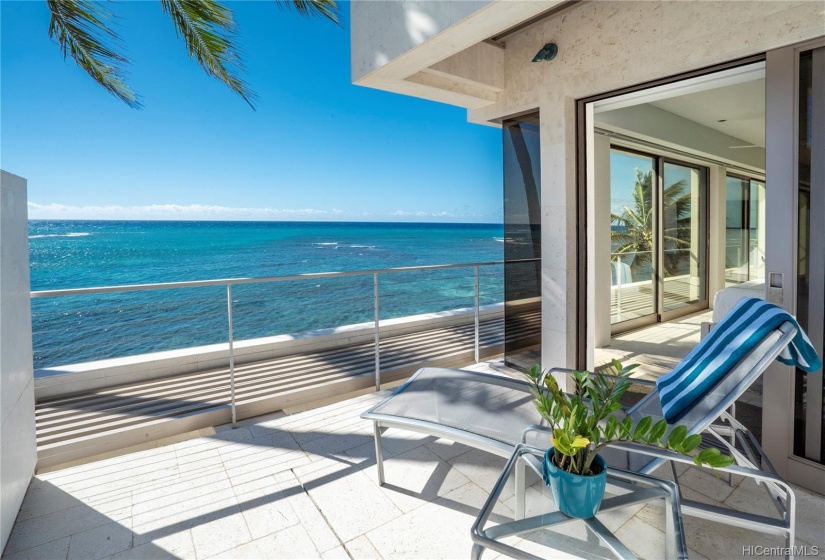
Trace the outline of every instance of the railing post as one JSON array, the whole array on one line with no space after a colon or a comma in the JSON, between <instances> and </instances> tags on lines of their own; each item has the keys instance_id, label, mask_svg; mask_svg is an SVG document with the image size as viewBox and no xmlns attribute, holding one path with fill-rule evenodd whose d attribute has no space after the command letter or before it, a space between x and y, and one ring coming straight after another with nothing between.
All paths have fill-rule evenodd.
<instances>
[{"instance_id":1,"label":"railing post","mask_svg":"<svg viewBox=\"0 0 825 560\"><path fill-rule=\"evenodd\" d=\"M380 343L379 324L380 320L379 309L379 277L378 273L373 273L374 301L374 344L375 366L375 379L376 391L380 391Z\"/></svg>"},{"instance_id":2,"label":"railing post","mask_svg":"<svg viewBox=\"0 0 825 560\"><path fill-rule=\"evenodd\" d=\"M230 385L231 423L233 428L237 428L236 402L235 393L234 358L233 324L232 285L227 283L227 305L228 327L229 363Z\"/></svg>"},{"instance_id":3,"label":"railing post","mask_svg":"<svg viewBox=\"0 0 825 560\"><path fill-rule=\"evenodd\" d=\"M475 363L479 363L480 359L479 350L480 345L479 320L480 307L479 306L480 299L479 294L480 290L479 275L479 266L475 264L474 271L474 314L475 336L474 353Z\"/></svg>"}]
</instances>

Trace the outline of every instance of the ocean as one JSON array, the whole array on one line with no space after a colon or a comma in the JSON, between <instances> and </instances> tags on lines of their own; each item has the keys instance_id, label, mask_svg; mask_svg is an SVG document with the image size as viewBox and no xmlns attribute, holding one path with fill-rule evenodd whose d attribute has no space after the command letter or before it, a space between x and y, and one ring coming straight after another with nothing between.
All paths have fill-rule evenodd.
<instances>
[{"instance_id":1,"label":"ocean","mask_svg":"<svg viewBox=\"0 0 825 560\"><path fill-rule=\"evenodd\" d=\"M136 284L287 275L322 272L365 270L439 264L499 261L503 258L503 225L475 224L273 222L31 221L29 225L31 284L33 291ZM226 289L220 286L33 299L32 304L35 369L222 342L227 342ZM373 278L368 276L247 284L233 287L233 326L236 341L369 321L373 320ZM381 319L473 306L475 296L472 268L381 275ZM503 301L503 275L501 266L482 267L480 274L480 304Z\"/></svg>"}]
</instances>

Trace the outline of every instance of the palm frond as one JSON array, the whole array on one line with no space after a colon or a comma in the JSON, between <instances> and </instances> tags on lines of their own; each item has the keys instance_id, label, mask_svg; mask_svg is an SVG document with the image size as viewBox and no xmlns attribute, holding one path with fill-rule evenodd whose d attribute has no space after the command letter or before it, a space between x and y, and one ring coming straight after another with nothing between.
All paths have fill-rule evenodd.
<instances>
[{"instance_id":1,"label":"palm frond","mask_svg":"<svg viewBox=\"0 0 825 560\"><path fill-rule=\"evenodd\" d=\"M252 107L255 95L238 75L244 68L241 56L234 46L235 30L235 23L230 10L215 0L161 0L162 8L171 18L179 35L183 37L190 56L196 60L207 74L220 80L237 93Z\"/></svg>"},{"instance_id":2,"label":"palm frond","mask_svg":"<svg viewBox=\"0 0 825 560\"><path fill-rule=\"evenodd\" d=\"M278 6L282 8L286 6L293 8L302 15L307 16L318 16L326 18L341 26L338 16L338 8L336 0L277 0Z\"/></svg>"},{"instance_id":3,"label":"palm frond","mask_svg":"<svg viewBox=\"0 0 825 560\"><path fill-rule=\"evenodd\" d=\"M136 95L126 83L124 66L130 62L116 50L121 38L105 22L111 18L111 13L100 3L87 0L46 0L51 14L49 29L49 36L58 43L64 58L70 57L98 83L113 95L135 109L142 107Z\"/></svg>"}]
</instances>

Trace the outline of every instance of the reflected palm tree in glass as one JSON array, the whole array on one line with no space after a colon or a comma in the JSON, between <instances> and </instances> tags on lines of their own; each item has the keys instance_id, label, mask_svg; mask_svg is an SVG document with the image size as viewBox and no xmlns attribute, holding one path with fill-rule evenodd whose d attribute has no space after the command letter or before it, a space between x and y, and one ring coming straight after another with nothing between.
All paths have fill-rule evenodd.
<instances>
[{"instance_id":1,"label":"reflected palm tree in glass","mask_svg":"<svg viewBox=\"0 0 825 560\"><path fill-rule=\"evenodd\" d=\"M653 202L653 170L644 172L637 168L633 194L633 206L625 206L621 214L611 213L611 230L612 260L629 266L631 275L634 280L649 279L653 271L653 255L656 248L655 233L655 224L656 212ZM671 276L686 273L689 265L691 242L691 193L685 180L679 180L664 188L661 195L664 209L670 219L666 220L663 230L664 258L662 265L665 276Z\"/></svg>"}]
</instances>

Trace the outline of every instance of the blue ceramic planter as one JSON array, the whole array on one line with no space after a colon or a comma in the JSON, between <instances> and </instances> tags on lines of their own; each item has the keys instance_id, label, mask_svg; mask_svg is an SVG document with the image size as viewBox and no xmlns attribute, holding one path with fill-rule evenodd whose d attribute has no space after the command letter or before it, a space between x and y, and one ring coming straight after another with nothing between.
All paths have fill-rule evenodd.
<instances>
[{"instance_id":1,"label":"blue ceramic planter","mask_svg":"<svg viewBox=\"0 0 825 560\"><path fill-rule=\"evenodd\" d=\"M606 485L607 465L598 454L592 463L601 467L601 471L598 475L586 476L569 473L558 468L552 460L555 449L551 448L546 452L542 466L544 483L551 487L553 498L561 512L571 517L585 519L594 517L603 499Z\"/></svg>"}]
</instances>

